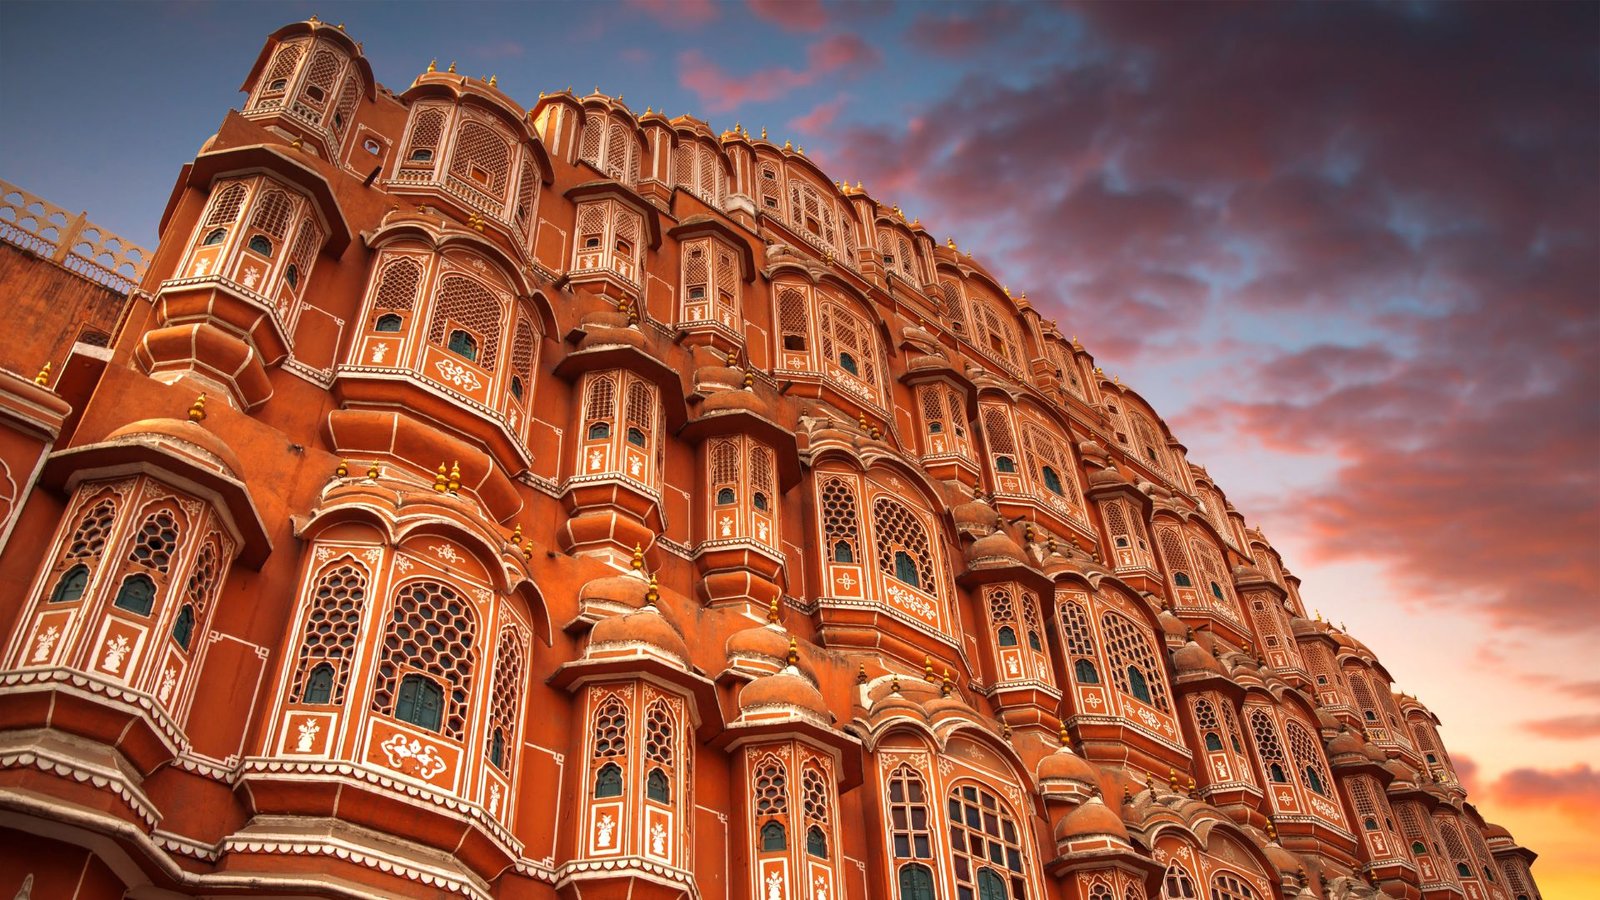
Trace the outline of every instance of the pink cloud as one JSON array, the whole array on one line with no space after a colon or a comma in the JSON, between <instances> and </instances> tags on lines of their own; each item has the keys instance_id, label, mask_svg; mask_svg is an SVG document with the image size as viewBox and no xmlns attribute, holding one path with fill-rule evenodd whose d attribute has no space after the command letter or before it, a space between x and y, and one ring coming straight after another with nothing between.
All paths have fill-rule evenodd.
<instances>
[{"instance_id":1,"label":"pink cloud","mask_svg":"<svg viewBox=\"0 0 1600 900\"><path fill-rule=\"evenodd\" d=\"M819 104L806 113L789 120L788 127L804 135L816 135L831 127L833 123L848 101L846 96L842 95L831 100Z\"/></svg>"},{"instance_id":2,"label":"pink cloud","mask_svg":"<svg viewBox=\"0 0 1600 900\"><path fill-rule=\"evenodd\" d=\"M1513 806L1532 806L1553 808L1583 823L1591 822L1595 810L1600 808L1600 773L1585 763L1559 770L1547 770L1532 768L1518 768L1505 773L1489 787L1489 791L1498 802Z\"/></svg>"},{"instance_id":3,"label":"pink cloud","mask_svg":"<svg viewBox=\"0 0 1600 900\"><path fill-rule=\"evenodd\" d=\"M660 23L676 29L684 29L703 25L718 18L719 11L714 0L626 0L626 5L635 10L646 14Z\"/></svg>"},{"instance_id":4,"label":"pink cloud","mask_svg":"<svg viewBox=\"0 0 1600 900\"><path fill-rule=\"evenodd\" d=\"M1600 713L1567 716L1524 722L1523 726L1540 736L1556 740L1583 740L1600 736Z\"/></svg>"},{"instance_id":5,"label":"pink cloud","mask_svg":"<svg viewBox=\"0 0 1600 900\"><path fill-rule=\"evenodd\" d=\"M814 32L820 30L827 22L827 13L820 0L748 0L748 6L752 13L759 17L775 23L787 30L805 32Z\"/></svg>"},{"instance_id":6,"label":"pink cloud","mask_svg":"<svg viewBox=\"0 0 1600 900\"><path fill-rule=\"evenodd\" d=\"M856 71L876 65L881 61L881 52L855 35L836 35L810 45L807 50L807 67L801 70L781 66L771 67L740 75L728 73L695 48L679 56L679 80L684 87L697 95L702 105L711 113L727 112L748 103L767 102L809 85L826 75Z\"/></svg>"}]
</instances>

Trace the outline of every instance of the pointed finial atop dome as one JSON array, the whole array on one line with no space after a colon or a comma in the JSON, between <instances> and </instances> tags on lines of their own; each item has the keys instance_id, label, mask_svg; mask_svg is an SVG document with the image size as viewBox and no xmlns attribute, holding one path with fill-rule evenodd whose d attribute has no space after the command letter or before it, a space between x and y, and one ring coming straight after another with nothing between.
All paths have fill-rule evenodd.
<instances>
[{"instance_id":1,"label":"pointed finial atop dome","mask_svg":"<svg viewBox=\"0 0 1600 900\"><path fill-rule=\"evenodd\" d=\"M456 61L452 61L447 68L447 73L455 74L457 71Z\"/></svg>"},{"instance_id":2,"label":"pointed finial atop dome","mask_svg":"<svg viewBox=\"0 0 1600 900\"><path fill-rule=\"evenodd\" d=\"M433 73L437 72L437 59L435 58L430 60L426 70L427 73Z\"/></svg>"},{"instance_id":3,"label":"pointed finial atop dome","mask_svg":"<svg viewBox=\"0 0 1600 900\"><path fill-rule=\"evenodd\" d=\"M642 571L644 568L644 552L641 544L636 544L634 549L630 566L634 571Z\"/></svg>"},{"instance_id":4,"label":"pointed finial atop dome","mask_svg":"<svg viewBox=\"0 0 1600 900\"><path fill-rule=\"evenodd\" d=\"M649 581L649 585L645 597L647 605L654 606L660 598L657 576L652 572Z\"/></svg>"},{"instance_id":5,"label":"pointed finial atop dome","mask_svg":"<svg viewBox=\"0 0 1600 900\"><path fill-rule=\"evenodd\" d=\"M1070 736L1067 728L1064 722L1060 726L1058 735L1061 746L1066 747L1070 746Z\"/></svg>"},{"instance_id":6,"label":"pointed finial atop dome","mask_svg":"<svg viewBox=\"0 0 1600 900\"><path fill-rule=\"evenodd\" d=\"M760 138L764 141L768 139L768 131L766 127L762 126L760 133Z\"/></svg>"},{"instance_id":7,"label":"pointed finial atop dome","mask_svg":"<svg viewBox=\"0 0 1600 900\"><path fill-rule=\"evenodd\" d=\"M50 362L46 361L35 377L34 384L42 386L47 385L52 366Z\"/></svg>"},{"instance_id":8,"label":"pointed finial atop dome","mask_svg":"<svg viewBox=\"0 0 1600 900\"><path fill-rule=\"evenodd\" d=\"M449 492L453 494L458 492L461 484L461 476L459 462L455 460L452 464L449 474L449 480L448 484Z\"/></svg>"},{"instance_id":9,"label":"pointed finial atop dome","mask_svg":"<svg viewBox=\"0 0 1600 900\"><path fill-rule=\"evenodd\" d=\"M890 690L892 694L900 694L901 690L899 678L898 674L892 675Z\"/></svg>"},{"instance_id":10,"label":"pointed finial atop dome","mask_svg":"<svg viewBox=\"0 0 1600 900\"><path fill-rule=\"evenodd\" d=\"M445 494L448 490L447 466L441 461L436 473L433 487L436 492Z\"/></svg>"},{"instance_id":11,"label":"pointed finial atop dome","mask_svg":"<svg viewBox=\"0 0 1600 900\"><path fill-rule=\"evenodd\" d=\"M369 465L365 476L370 479L377 479L379 476L379 467L376 461Z\"/></svg>"},{"instance_id":12,"label":"pointed finial atop dome","mask_svg":"<svg viewBox=\"0 0 1600 900\"><path fill-rule=\"evenodd\" d=\"M198 423L202 422L207 416L205 407L206 395L203 391L198 396L188 411L188 420Z\"/></svg>"},{"instance_id":13,"label":"pointed finial atop dome","mask_svg":"<svg viewBox=\"0 0 1600 900\"><path fill-rule=\"evenodd\" d=\"M510 542L514 545L519 545L521 544L523 537L522 527L519 521L515 526L511 536Z\"/></svg>"},{"instance_id":14,"label":"pointed finial atop dome","mask_svg":"<svg viewBox=\"0 0 1600 900\"><path fill-rule=\"evenodd\" d=\"M856 678L857 683L863 685L869 682L868 676L865 669L864 664L858 664L858 672Z\"/></svg>"},{"instance_id":15,"label":"pointed finial atop dome","mask_svg":"<svg viewBox=\"0 0 1600 900\"><path fill-rule=\"evenodd\" d=\"M924 674L925 680L931 683L935 682L939 679L934 669L931 655L925 655L924 666Z\"/></svg>"},{"instance_id":16,"label":"pointed finial atop dome","mask_svg":"<svg viewBox=\"0 0 1600 900\"><path fill-rule=\"evenodd\" d=\"M798 662L799 656L796 638L790 637L788 652L786 656L786 661L789 666L796 666Z\"/></svg>"},{"instance_id":17,"label":"pointed finial atop dome","mask_svg":"<svg viewBox=\"0 0 1600 900\"><path fill-rule=\"evenodd\" d=\"M792 141L786 139L784 146L784 150L789 151L793 151L793 146Z\"/></svg>"},{"instance_id":18,"label":"pointed finial atop dome","mask_svg":"<svg viewBox=\"0 0 1600 900\"><path fill-rule=\"evenodd\" d=\"M942 696L949 696L953 691L954 686L950 670L946 668L943 675L940 687Z\"/></svg>"},{"instance_id":19,"label":"pointed finial atop dome","mask_svg":"<svg viewBox=\"0 0 1600 900\"><path fill-rule=\"evenodd\" d=\"M349 471L348 462L343 460L341 460L337 467L335 473L337 477L342 478L346 477Z\"/></svg>"},{"instance_id":20,"label":"pointed finial atop dome","mask_svg":"<svg viewBox=\"0 0 1600 900\"><path fill-rule=\"evenodd\" d=\"M777 625L781 624L780 613L780 600L775 596L771 602L768 611L767 618L768 624Z\"/></svg>"},{"instance_id":21,"label":"pointed finial atop dome","mask_svg":"<svg viewBox=\"0 0 1600 900\"><path fill-rule=\"evenodd\" d=\"M489 87L497 87L497 74L492 74L488 80Z\"/></svg>"}]
</instances>

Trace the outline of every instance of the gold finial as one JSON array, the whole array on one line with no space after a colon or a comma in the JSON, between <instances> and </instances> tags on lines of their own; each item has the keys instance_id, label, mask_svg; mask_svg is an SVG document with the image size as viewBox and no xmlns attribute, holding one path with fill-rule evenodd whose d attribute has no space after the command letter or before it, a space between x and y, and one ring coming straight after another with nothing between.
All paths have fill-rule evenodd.
<instances>
[{"instance_id":1,"label":"gold finial","mask_svg":"<svg viewBox=\"0 0 1600 900\"><path fill-rule=\"evenodd\" d=\"M1197 792L1197 784L1195 779L1191 774L1187 781L1187 793L1193 798Z\"/></svg>"},{"instance_id":2,"label":"gold finial","mask_svg":"<svg viewBox=\"0 0 1600 900\"><path fill-rule=\"evenodd\" d=\"M1173 792L1177 792L1179 789L1179 779L1175 768L1169 767L1169 784Z\"/></svg>"},{"instance_id":3,"label":"gold finial","mask_svg":"<svg viewBox=\"0 0 1600 900\"><path fill-rule=\"evenodd\" d=\"M43 386L47 384L51 370L51 364L48 360L39 371L33 381L37 385Z\"/></svg>"},{"instance_id":4,"label":"gold finial","mask_svg":"<svg viewBox=\"0 0 1600 900\"><path fill-rule=\"evenodd\" d=\"M347 461L341 460L336 469L336 476L342 478L347 476L349 471Z\"/></svg>"},{"instance_id":5,"label":"gold finial","mask_svg":"<svg viewBox=\"0 0 1600 900\"><path fill-rule=\"evenodd\" d=\"M929 682L937 682L937 676L932 663L932 659L931 655L925 655L924 666L924 678Z\"/></svg>"},{"instance_id":6,"label":"gold finial","mask_svg":"<svg viewBox=\"0 0 1600 900\"><path fill-rule=\"evenodd\" d=\"M519 522L515 526L509 542L514 545L520 545L523 539L522 527Z\"/></svg>"},{"instance_id":7,"label":"gold finial","mask_svg":"<svg viewBox=\"0 0 1600 900\"><path fill-rule=\"evenodd\" d=\"M947 237L946 246L953 251L958 249L956 244L952 237Z\"/></svg>"},{"instance_id":8,"label":"gold finial","mask_svg":"<svg viewBox=\"0 0 1600 900\"><path fill-rule=\"evenodd\" d=\"M920 221L920 217L916 217L912 223L912 227L917 228L921 228Z\"/></svg>"},{"instance_id":9,"label":"gold finial","mask_svg":"<svg viewBox=\"0 0 1600 900\"><path fill-rule=\"evenodd\" d=\"M452 61L447 68L447 73L455 74L457 70L456 62Z\"/></svg>"},{"instance_id":10,"label":"gold finial","mask_svg":"<svg viewBox=\"0 0 1600 900\"><path fill-rule=\"evenodd\" d=\"M623 101L623 94L619 92L615 99L619 103Z\"/></svg>"},{"instance_id":11,"label":"gold finial","mask_svg":"<svg viewBox=\"0 0 1600 900\"><path fill-rule=\"evenodd\" d=\"M744 373L743 380L743 385L747 390L752 388L755 380L755 377L753 373L748 371Z\"/></svg>"},{"instance_id":12,"label":"gold finial","mask_svg":"<svg viewBox=\"0 0 1600 900\"><path fill-rule=\"evenodd\" d=\"M446 493L449 489L446 464L441 463L437 470L434 481L434 490L439 493Z\"/></svg>"},{"instance_id":13,"label":"gold finial","mask_svg":"<svg viewBox=\"0 0 1600 900\"><path fill-rule=\"evenodd\" d=\"M1133 797L1129 788L1125 784L1123 791L1122 803L1125 805L1131 805L1133 801Z\"/></svg>"},{"instance_id":14,"label":"gold finial","mask_svg":"<svg viewBox=\"0 0 1600 900\"><path fill-rule=\"evenodd\" d=\"M641 544L636 544L630 565L634 571L642 571L644 568L644 552Z\"/></svg>"},{"instance_id":15,"label":"gold finial","mask_svg":"<svg viewBox=\"0 0 1600 900\"><path fill-rule=\"evenodd\" d=\"M521 549L525 557L526 558L531 559L533 546L530 538L523 542Z\"/></svg>"},{"instance_id":16,"label":"gold finial","mask_svg":"<svg viewBox=\"0 0 1600 900\"><path fill-rule=\"evenodd\" d=\"M803 146L801 146L796 149L799 156L805 156L805 150Z\"/></svg>"},{"instance_id":17,"label":"gold finial","mask_svg":"<svg viewBox=\"0 0 1600 900\"><path fill-rule=\"evenodd\" d=\"M314 14L309 17L308 21L311 25L315 26L321 23L317 16Z\"/></svg>"},{"instance_id":18,"label":"gold finial","mask_svg":"<svg viewBox=\"0 0 1600 900\"><path fill-rule=\"evenodd\" d=\"M942 696L949 696L953 690L953 683L950 671L947 667L944 671L940 687Z\"/></svg>"},{"instance_id":19,"label":"gold finial","mask_svg":"<svg viewBox=\"0 0 1600 900\"><path fill-rule=\"evenodd\" d=\"M497 74L491 74L488 83L490 87L497 87Z\"/></svg>"},{"instance_id":20,"label":"gold finial","mask_svg":"<svg viewBox=\"0 0 1600 900\"><path fill-rule=\"evenodd\" d=\"M793 151L793 146L791 141L786 139L784 146L784 150L789 151Z\"/></svg>"},{"instance_id":21,"label":"gold finial","mask_svg":"<svg viewBox=\"0 0 1600 900\"><path fill-rule=\"evenodd\" d=\"M647 105L646 115L649 115L653 113L653 106Z\"/></svg>"},{"instance_id":22,"label":"gold finial","mask_svg":"<svg viewBox=\"0 0 1600 900\"><path fill-rule=\"evenodd\" d=\"M653 572L650 577L649 584L646 594L646 601L647 605L655 605L660 598L657 577Z\"/></svg>"},{"instance_id":23,"label":"gold finial","mask_svg":"<svg viewBox=\"0 0 1600 900\"><path fill-rule=\"evenodd\" d=\"M869 427L868 421L864 413L858 413L858 418L857 423L860 429L864 432L868 431Z\"/></svg>"},{"instance_id":24,"label":"gold finial","mask_svg":"<svg viewBox=\"0 0 1600 900\"><path fill-rule=\"evenodd\" d=\"M869 679L864 667L864 664L858 664L858 672L856 678L857 683L862 685L867 684Z\"/></svg>"},{"instance_id":25,"label":"gold finial","mask_svg":"<svg viewBox=\"0 0 1600 900\"><path fill-rule=\"evenodd\" d=\"M458 460L452 463L449 474L448 489L453 494L459 492L461 475Z\"/></svg>"},{"instance_id":26,"label":"gold finial","mask_svg":"<svg viewBox=\"0 0 1600 900\"><path fill-rule=\"evenodd\" d=\"M780 624L779 606L780 602L778 598L774 597L769 606L767 617L768 624Z\"/></svg>"},{"instance_id":27,"label":"gold finial","mask_svg":"<svg viewBox=\"0 0 1600 900\"><path fill-rule=\"evenodd\" d=\"M1274 823L1269 819L1266 824L1265 829L1266 833L1271 841L1277 841L1278 835Z\"/></svg>"},{"instance_id":28,"label":"gold finial","mask_svg":"<svg viewBox=\"0 0 1600 900\"><path fill-rule=\"evenodd\" d=\"M736 133L741 133L742 129L741 125L737 120L732 130Z\"/></svg>"},{"instance_id":29,"label":"gold finial","mask_svg":"<svg viewBox=\"0 0 1600 900\"><path fill-rule=\"evenodd\" d=\"M1059 728L1059 740L1061 745L1065 747L1070 744L1070 738L1068 730L1065 724L1063 722Z\"/></svg>"},{"instance_id":30,"label":"gold finial","mask_svg":"<svg viewBox=\"0 0 1600 900\"><path fill-rule=\"evenodd\" d=\"M433 73L437 72L437 59L433 58L429 63L426 70L427 73Z\"/></svg>"},{"instance_id":31,"label":"gold finial","mask_svg":"<svg viewBox=\"0 0 1600 900\"><path fill-rule=\"evenodd\" d=\"M1155 785L1153 775L1147 775L1145 786L1153 797L1155 793Z\"/></svg>"},{"instance_id":32,"label":"gold finial","mask_svg":"<svg viewBox=\"0 0 1600 900\"><path fill-rule=\"evenodd\" d=\"M738 356L736 351L730 350L725 357L727 367L735 367L738 363Z\"/></svg>"},{"instance_id":33,"label":"gold finial","mask_svg":"<svg viewBox=\"0 0 1600 900\"><path fill-rule=\"evenodd\" d=\"M856 182L855 189L858 193L859 192L863 191L863 182L859 180Z\"/></svg>"},{"instance_id":34,"label":"gold finial","mask_svg":"<svg viewBox=\"0 0 1600 900\"><path fill-rule=\"evenodd\" d=\"M206 395L203 391L196 399L188 411L188 420L198 423L202 422L206 417L205 400L206 402Z\"/></svg>"},{"instance_id":35,"label":"gold finial","mask_svg":"<svg viewBox=\"0 0 1600 900\"><path fill-rule=\"evenodd\" d=\"M378 463L374 462L369 465L367 470L366 477L370 479L376 479L380 476Z\"/></svg>"},{"instance_id":36,"label":"gold finial","mask_svg":"<svg viewBox=\"0 0 1600 900\"><path fill-rule=\"evenodd\" d=\"M795 638L791 636L788 651L786 657L786 661L789 666L797 666L799 656L797 642Z\"/></svg>"},{"instance_id":37,"label":"gold finial","mask_svg":"<svg viewBox=\"0 0 1600 900\"><path fill-rule=\"evenodd\" d=\"M341 32L345 31L345 24L341 21L336 27Z\"/></svg>"},{"instance_id":38,"label":"gold finial","mask_svg":"<svg viewBox=\"0 0 1600 900\"><path fill-rule=\"evenodd\" d=\"M544 91L540 90L538 94L538 99L543 100L546 95Z\"/></svg>"},{"instance_id":39,"label":"gold finial","mask_svg":"<svg viewBox=\"0 0 1600 900\"><path fill-rule=\"evenodd\" d=\"M894 694L900 694L901 692L900 683L898 674L895 674L892 678L890 690Z\"/></svg>"},{"instance_id":40,"label":"gold finial","mask_svg":"<svg viewBox=\"0 0 1600 900\"><path fill-rule=\"evenodd\" d=\"M768 131L766 127L762 126L760 133L761 139L764 141L768 139Z\"/></svg>"},{"instance_id":41,"label":"gold finial","mask_svg":"<svg viewBox=\"0 0 1600 900\"><path fill-rule=\"evenodd\" d=\"M1005 294L1008 298L1012 296L1011 291L1008 285L1002 287Z\"/></svg>"}]
</instances>

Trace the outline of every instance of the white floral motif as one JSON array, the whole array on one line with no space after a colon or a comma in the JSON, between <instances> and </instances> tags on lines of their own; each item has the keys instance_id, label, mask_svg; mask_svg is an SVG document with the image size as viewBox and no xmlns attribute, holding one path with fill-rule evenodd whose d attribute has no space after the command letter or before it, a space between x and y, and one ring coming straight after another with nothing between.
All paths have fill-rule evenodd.
<instances>
[{"instance_id":1,"label":"white floral motif","mask_svg":"<svg viewBox=\"0 0 1600 900\"><path fill-rule=\"evenodd\" d=\"M907 589L894 585L888 585L885 590L890 599L894 600L902 606L921 617L930 621L936 620L937 616L935 608L929 601Z\"/></svg>"},{"instance_id":2,"label":"white floral motif","mask_svg":"<svg viewBox=\"0 0 1600 900\"><path fill-rule=\"evenodd\" d=\"M474 391L481 389L482 385L472 372L460 365L446 360L437 360L435 366L444 380L459 387Z\"/></svg>"},{"instance_id":3,"label":"white floral motif","mask_svg":"<svg viewBox=\"0 0 1600 900\"><path fill-rule=\"evenodd\" d=\"M612 838L616 825L614 817L609 814L604 814L596 824L598 846L607 848L612 846Z\"/></svg>"},{"instance_id":4,"label":"white floral motif","mask_svg":"<svg viewBox=\"0 0 1600 900\"><path fill-rule=\"evenodd\" d=\"M767 900L783 900L783 895L784 881L781 875L777 872L771 872L766 879L767 895Z\"/></svg>"},{"instance_id":5,"label":"white floral motif","mask_svg":"<svg viewBox=\"0 0 1600 900\"><path fill-rule=\"evenodd\" d=\"M204 258L196 261L193 272L194 277L204 277L208 272L211 260Z\"/></svg>"},{"instance_id":6,"label":"white floral motif","mask_svg":"<svg viewBox=\"0 0 1600 900\"><path fill-rule=\"evenodd\" d=\"M642 472L642 461L639 457L635 456L630 461L630 474L635 477L639 477Z\"/></svg>"},{"instance_id":7,"label":"white floral motif","mask_svg":"<svg viewBox=\"0 0 1600 900\"><path fill-rule=\"evenodd\" d=\"M244 280L244 287L254 289L260 277L258 270L253 267L245 269Z\"/></svg>"},{"instance_id":8,"label":"white floral motif","mask_svg":"<svg viewBox=\"0 0 1600 900\"><path fill-rule=\"evenodd\" d=\"M856 582L848 572L843 572L835 579L838 584L847 589L851 588Z\"/></svg>"},{"instance_id":9,"label":"white floral motif","mask_svg":"<svg viewBox=\"0 0 1600 900\"><path fill-rule=\"evenodd\" d=\"M442 560L450 562L459 562L462 558L453 547L447 544L441 544L431 548L434 553Z\"/></svg>"},{"instance_id":10,"label":"white floral motif","mask_svg":"<svg viewBox=\"0 0 1600 900\"><path fill-rule=\"evenodd\" d=\"M491 816L498 815L498 809L501 796L501 791L498 783L491 783L489 795L489 812Z\"/></svg>"},{"instance_id":11,"label":"white floral motif","mask_svg":"<svg viewBox=\"0 0 1600 900\"><path fill-rule=\"evenodd\" d=\"M665 856L666 852L666 843L667 833L665 828L658 822L652 826L650 832L651 848L653 853L658 856Z\"/></svg>"},{"instance_id":12,"label":"white floral motif","mask_svg":"<svg viewBox=\"0 0 1600 900\"><path fill-rule=\"evenodd\" d=\"M725 537L732 535L733 518L725 515L719 521L720 534Z\"/></svg>"},{"instance_id":13,"label":"white floral motif","mask_svg":"<svg viewBox=\"0 0 1600 900\"><path fill-rule=\"evenodd\" d=\"M371 565L377 565L382 556L382 549L377 547L367 549L362 555Z\"/></svg>"},{"instance_id":14,"label":"white floral motif","mask_svg":"<svg viewBox=\"0 0 1600 900\"><path fill-rule=\"evenodd\" d=\"M396 558L395 564L402 574L408 573L413 567L413 563L405 556L401 555Z\"/></svg>"},{"instance_id":15,"label":"white floral motif","mask_svg":"<svg viewBox=\"0 0 1600 900\"><path fill-rule=\"evenodd\" d=\"M371 355L371 362L375 364L382 364L385 360L389 348L387 344L381 343L374 346Z\"/></svg>"},{"instance_id":16,"label":"white floral motif","mask_svg":"<svg viewBox=\"0 0 1600 900\"><path fill-rule=\"evenodd\" d=\"M315 552L315 558L318 563L325 563L335 552L331 547L323 546L319 546Z\"/></svg>"},{"instance_id":17,"label":"white floral motif","mask_svg":"<svg viewBox=\"0 0 1600 900\"><path fill-rule=\"evenodd\" d=\"M312 751L315 738L321 729L319 724L314 720L303 720L297 729L298 736L295 748L296 752L308 752Z\"/></svg>"},{"instance_id":18,"label":"white floral motif","mask_svg":"<svg viewBox=\"0 0 1600 900\"><path fill-rule=\"evenodd\" d=\"M108 640L105 645L106 651L102 664L103 668L113 673L119 672L126 657L131 649L130 645L125 635L119 635L113 640Z\"/></svg>"},{"instance_id":19,"label":"white floral motif","mask_svg":"<svg viewBox=\"0 0 1600 900\"><path fill-rule=\"evenodd\" d=\"M829 900L830 896L826 879L820 875L815 878L813 886L814 886L813 900Z\"/></svg>"},{"instance_id":20,"label":"white floral motif","mask_svg":"<svg viewBox=\"0 0 1600 900\"><path fill-rule=\"evenodd\" d=\"M589 469L592 471L599 470L603 463L603 455L599 449L595 449L590 451L589 460Z\"/></svg>"},{"instance_id":21,"label":"white floral motif","mask_svg":"<svg viewBox=\"0 0 1600 900\"><path fill-rule=\"evenodd\" d=\"M396 732L391 738L379 745L393 768L400 769L402 764L408 760L416 763L420 775L425 779L432 779L445 771L447 764L436 752L436 748Z\"/></svg>"},{"instance_id":22,"label":"white floral motif","mask_svg":"<svg viewBox=\"0 0 1600 900\"><path fill-rule=\"evenodd\" d=\"M59 626L50 626L43 634L39 634L31 662L41 662L48 659L54 646L61 636Z\"/></svg>"},{"instance_id":23,"label":"white floral motif","mask_svg":"<svg viewBox=\"0 0 1600 900\"><path fill-rule=\"evenodd\" d=\"M158 695L158 700L162 703L166 703L176 685L176 674L174 668L169 666L164 669Z\"/></svg>"},{"instance_id":24,"label":"white floral motif","mask_svg":"<svg viewBox=\"0 0 1600 900\"><path fill-rule=\"evenodd\" d=\"M769 534L769 528L766 522L758 522L757 527L758 539L762 541L767 541Z\"/></svg>"}]
</instances>

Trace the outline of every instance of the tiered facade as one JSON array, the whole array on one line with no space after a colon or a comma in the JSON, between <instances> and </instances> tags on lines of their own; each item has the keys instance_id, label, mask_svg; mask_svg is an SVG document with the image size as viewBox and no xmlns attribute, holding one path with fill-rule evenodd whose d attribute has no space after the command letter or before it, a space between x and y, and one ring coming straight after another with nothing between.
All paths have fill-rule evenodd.
<instances>
[{"instance_id":1,"label":"tiered facade","mask_svg":"<svg viewBox=\"0 0 1600 900\"><path fill-rule=\"evenodd\" d=\"M986 268L857 186L836 183L790 145L563 90L525 110L488 82L432 67L399 95L375 83L360 44L315 19L273 33L242 86L248 97L183 169L160 221L161 245L99 346L13 325L10 350L50 369L0 382L5 544L0 559L0 889L38 896L603 897L768 900L1252 900L1383 895L1408 900L1538 900L1526 851L1468 804L1431 712L1401 693L1368 647L1303 608L1296 579L1143 400Z\"/></svg>"}]
</instances>

